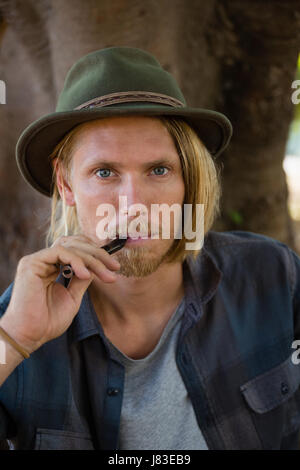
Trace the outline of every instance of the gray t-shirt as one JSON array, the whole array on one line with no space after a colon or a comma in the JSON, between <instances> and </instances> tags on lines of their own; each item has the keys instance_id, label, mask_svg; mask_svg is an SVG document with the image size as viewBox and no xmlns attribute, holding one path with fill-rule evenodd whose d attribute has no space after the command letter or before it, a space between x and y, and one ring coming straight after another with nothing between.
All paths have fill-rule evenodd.
<instances>
[{"instance_id":1,"label":"gray t-shirt","mask_svg":"<svg viewBox=\"0 0 300 470\"><path fill-rule=\"evenodd\" d=\"M184 297L169 320L158 343L152 352L144 358L135 360L125 355L108 340L112 355L125 366L125 382L120 424L119 445L119 450L207 450L207 446L196 419L193 407L180 373L176 364L175 355L178 335L185 306Z\"/></svg>"}]
</instances>

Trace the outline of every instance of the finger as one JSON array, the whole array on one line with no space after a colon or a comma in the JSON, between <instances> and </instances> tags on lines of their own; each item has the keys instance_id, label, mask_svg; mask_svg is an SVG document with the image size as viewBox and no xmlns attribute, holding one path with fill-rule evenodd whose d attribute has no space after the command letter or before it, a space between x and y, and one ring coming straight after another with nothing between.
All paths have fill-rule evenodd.
<instances>
[{"instance_id":1,"label":"finger","mask_svg":"<svg viewBox=\"0 0 300 470\"><path fill-rule=\"evenodd\" d=\"M67 288L75 303L78 305L81 303L83 295L93 280L93 274L91 273L90 279L84 280L80 279L76 277L73 277Z\"/></svg>"},{"instance_id":2,"label":"finger","mask_svg":"<svg viewBox=\"0 0 300 470\"><path fill-rule=\"evenodd\" d=\"M76 240L83 241L91 245L97 246L91 239L84 235L69 235L67 236L61 236L56 239L51 246L51 247L59 245L67 246L69 242L69 241Z\"/></svg>"},{"instance_id":3,"label":"finger","mask_svg":"<svg viewBox=\"0 0 300 470\"><path fill-rule=\"evenodd\" d=\"M103 249L95 245L90 243L85 237L81 236L70 236L68 237L61 237L56 241L57 245L63 246L65 248L76 248L89 254L102 261L106 265L108 269L113 270L120 270L120 265L117 259L113 257Z\"/></svg>"},{"instance_id":4,"label":"finger","mask_svg":"<svg viewBox=\"0 0 300 470\"><path fill-rule=\"evenodd\" d=\"M89 244L81 240L72 240L68 244L64 245L69 248L76 248L81 250L101 261L108 269L113 270L120 270L120 265L117 259L113 257L102 248L97 247Z\"/></svg>"},{"instance_id":5,"label":"finger","mask_svg":"<svg viewBox=\"0 0 300 470\"><path fill-rule=\"evenodd\" d=\"M44 283L46 287L47 287L52 284L56 280L58 276L57 272L56 272L53 274L48 276L44 279Z\"/></svg>"},{"instance_id":6,"label":"finger","mask_svg":"<svg viewBox=\"0 0 300 470\"><path fill-rule=\"evenodd\" d=\"M36 263L41 262L44 266L43 270L45 274L46 265L57 265L57 263L65 265L66 264L70 264L76 276L81 279L90 279L90 273L82 257L79 256L70 250L65 248L61 246L55 246L57 247L46 248L34 254Z\"/></svg>"},{"instance_id":7,"label":"finger","mask_svg":"<svg viewBox=\"0 0 300 470\"><path fill-rule=\"evenodd\" d=\"M82 258L84 260L85 266L97 276L101 279L106 282L110 282L116 279L116 273L112 272L100 259L98 259L84 251L78 250L80 249L74 249L73 247L72 251Z\"/></svg>"},{"instance_id":8,"label":"finger","mask_svg":"<svg viewBox=\"0 0 300 470\"><path fill-rule=\"evenodd\" d=\"M46 263L53 263L70 264L76 276L81 279L88 279L90 275L89 269L96 274L99 278L105 282L113 282L116 278L116 274L112 272L99 260L85 252L77 250L65 248L61 246L57 246L49 249L41 250L39 253L40 260Z\"/></svg>"}]
</instances>

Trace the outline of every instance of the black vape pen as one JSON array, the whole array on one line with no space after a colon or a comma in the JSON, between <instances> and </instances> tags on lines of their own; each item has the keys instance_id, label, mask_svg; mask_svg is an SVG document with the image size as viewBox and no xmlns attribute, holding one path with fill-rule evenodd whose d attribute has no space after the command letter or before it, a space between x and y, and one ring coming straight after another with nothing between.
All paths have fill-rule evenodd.
<instances>
[{"instance_id":1,"label":"black vape pen","mask_svg":"<svg viewBox=\"0 0 300 470\"><path fill-rule=\"evenodd\" d=\"M118 238L114 240L105 245L106 246L100 247L102 248L110 254L112 254L123 248L127 240L127 238L121 239ZM70 279L73 275L74 273L72 268L71 265L67 264L62 267L62 274L66 279Z\"/></svg>"}]
</instances>

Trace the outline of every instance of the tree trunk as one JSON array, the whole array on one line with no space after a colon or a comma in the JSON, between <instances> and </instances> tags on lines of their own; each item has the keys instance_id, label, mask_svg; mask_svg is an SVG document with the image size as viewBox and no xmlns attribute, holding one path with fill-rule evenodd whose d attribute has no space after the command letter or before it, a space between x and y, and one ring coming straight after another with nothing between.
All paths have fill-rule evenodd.
<instances>
[{"instance_id":1,"label":"tree trunk","mask_svg":"<svg viewBox=\"0 0 300 470\"><path fill-rule=\"evenodd\" d=\"M68 69L83 55L94 50L110 46L129 46L142 48L153 54L178 80L189 105L211 108L225 113L232 120L234 131L232 142L219 161L222 171L223 198L221 216L212 228L219 230L248 230L268 235L287 243L294 249L293 231L287 208L288 191L282 165L289 126L293 115L291 88L296 66L300 8L299 2L212 0L159 0L130 1L120 0L63 0L26 0L0 0L0 10L2 18L0 25L0 79L5 80L7 91L6 105L0 105L1 138L0 161L1 183L0 187L1 207L0 234L2 245L0 264L0 293L13 279L19 257L43 247L51 201L30 188L18 173L14 155L16 142L23 129L31 122L46 113L53 112Z\"/></svg>"},{"instance_id":2,"label":"tree trunk","mask_svg":"<svg viewBox=\"0 0 300 470\"><path fill-rule=\"evenodd\" d=\"M230 118L233 124L234 134L230 147L222 159L224 188L223 199L223 216L218 229L241 229L265 234L280 240L294 248L294 236L291 221L287 207L288 192L285 174L282 166L290 123L294 112L294 106L291 100L292 90L291 85L295 76L299 46L299 5L292 2L268 2L250 1L227 0L218 5L217 30L222 30L222 24L227 24L228 38L222 74L224 105L224 111Z\"/></svg>"}]
</instances>

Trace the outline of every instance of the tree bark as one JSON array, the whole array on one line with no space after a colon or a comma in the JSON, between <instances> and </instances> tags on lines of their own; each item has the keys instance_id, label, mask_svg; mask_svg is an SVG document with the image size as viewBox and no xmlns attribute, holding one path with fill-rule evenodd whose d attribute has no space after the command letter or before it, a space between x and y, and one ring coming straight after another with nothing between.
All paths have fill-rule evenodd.
<instances>
[{"instance_id":1,"label":"tree bark","mask_svg":"<svg viewBox=\"0 0 300 470\"><path fill-rule=\"evenodd\" d=\"M189 105L211 108L225 113L233 123L234 134L231 144L217 162L222 170L222 213L213 228L217 230L248 230L269 235L294 247L293 227L287 209L288 190L282 164L289 127L293 114L291 95L298 54L300 6L299 2L288 1L228 0L217 1L211 0L159 0L113 0L63 0L26 0L0 0L0 79L5 81L7 89L7 104L0 106L0 136L2 144L0 150L0 174L2 178L0 187L1 207L0 234L2 245L0 257L0 292L13 280L16 265L20 257L43 247L50 209L50 200L29 187L18 172L15 160L15 145L20 134L27 125L44 114L53 112L67 72L77 59L94 50L110 46L130 46L144 49L155 55L162 65L177 78Z\"/></svg>"},{"instance_id":2,"label":"tree bark","mask_svg":"<svg viewBox=\"0 0 300 470\"><path fill-rule=\"evenodd\" d=\"M223 217L219 224L220 229L239 229L262 233L280 240L295 248L293 229L287 206L288 191L285 174L282 166L290 123L294 113L294 106L291 100L292 91L291 86L295 76L299 46L299 2L268 2L227 0L218 4L216 19L216 31L224 29L220 26L227 24L228 39L223 62L222 78L224 102L223 109L233 123L234 134L230 147L222 158L224 188L222 210ZM236 213L240 214L239 218L232 216Z\"/></svg>"}]
</instances>

